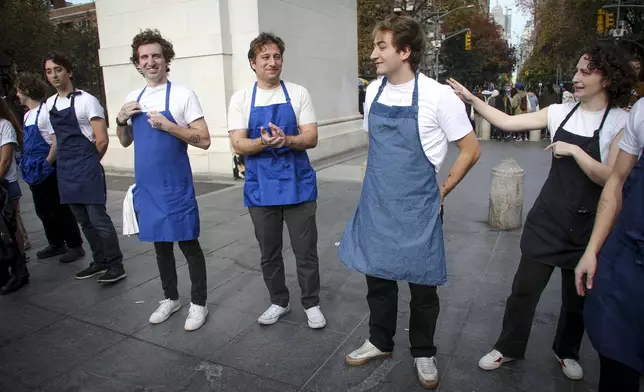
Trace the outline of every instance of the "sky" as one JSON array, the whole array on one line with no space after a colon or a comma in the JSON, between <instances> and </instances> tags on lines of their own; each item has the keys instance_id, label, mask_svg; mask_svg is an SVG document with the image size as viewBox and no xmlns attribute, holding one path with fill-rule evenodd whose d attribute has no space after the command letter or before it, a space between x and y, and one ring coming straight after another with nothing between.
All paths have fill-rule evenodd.
<instances>
[{"instance_id":1,"label":"sky","mask_svg":"<svg viewBox=\"0 0 644 392\"><path fill-rule=\"evenodd\" d=\"M506 6L512 10L512 37L511 42L516 45L520 44L519 43L521 34L522 34L526 24L528 17L520 12L514 0L490 0L490 11L498 3L505 10Z\"/></svg>"}]
</instances>

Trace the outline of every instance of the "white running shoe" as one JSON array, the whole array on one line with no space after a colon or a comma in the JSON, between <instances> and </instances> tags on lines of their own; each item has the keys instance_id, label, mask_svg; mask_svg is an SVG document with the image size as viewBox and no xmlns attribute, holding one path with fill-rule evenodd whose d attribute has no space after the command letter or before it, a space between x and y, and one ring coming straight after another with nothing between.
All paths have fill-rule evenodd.
<instances>
[{"instance_id":1,"label":"white running shoe","mask_svg":"<svg viewBox=\"0 0 644 392\"><path fill-rule=\"evenodd\" d=\"M439 376L437 366L437 362L435 357L429 358L425 357L414 358L414 366L417 372L418 381L423 388L428 389L434 389L438 386Z\"/></svg>"},{"instance_id":2,"label":"white running shoe","mask_svg":"<svg viewBox=\"0 0 644 392\"><path fill-rule=\"evenodd\" d=\"M309 327L313 329L317 329L324 328L327 323L325 318L321 311L319 306L315 306L305 310L308 319L308 323Z\"/></svg>"},{"instance_id":3,"label":"white running shoe","mask_svg":"<svg viewBox=\"0 0 644 392\"><path fill-rule=\"evenodd\" d=\"M502 355L499 351L495 349L490 352L484 356L479 360L478 365L481 369L486 370L495 370L499 368L504 363L509 362L515 360L512 358L507 358Z\"/></svg>"},{"instance_id":4,"label":"white running shoe","mask_svg":"<svg viewBox=\"0 0 644 392\"><path fill-rule=\"evenodd\" d=\"M561 367L562 371L569 379L577 381L582 379L584 374L583 373L583 369L580 364L576 360L572 359L560 359L555 353L555 358L559 363Z\"/></svg>"},{"instance_id":5,"label":"white running shoe","mask_svg":"<svg viewBox=\"0 0 644 392\"><path fill-rule=\"evenodd\" d=\"M345 364L352 366L359 366L365 364L373 359L383 358L392 356L392 352L385 352L381 351L376 347L367 339L364 344L359 348L345 356Z\"/></svg>"},{"instance_id":6,"label":"white running shoe","mask_svg":"<svg viewBox=\"0 0 644 392\"><path fill-rule=\"evenodd\" d=\"M272 304L258 319L258 323L262 325L270 325L274 324L278 321L280 317L284 315L290 311L290 304L286 307L282 307L278 305Z\"/></svg>"},{"instance_id":7,"label":"white running shoe","mask_svg":"<svg viewBox=\"0 0 644 392\"><path fill-rule=\"evenodd\" d=\"M194 331L200 328L205 322L208 312L207 307L198 305L191 303L189 314L187 318L184 326L184 330L189 331Z\"/></svg>"},{"instance_id":8,"label":"white running shoe","mask_svg":"<svg viewBox=\"0 0 644 392\"><path fill-rule=\"evenodd\" d=\"M149 322L152 324L158 324L163 322L167 320L172 314L176 312L181 308L181 304L179 300L163 299L165 300L159 301L160 305L150 317Z\"/></svg>"}]
</instances>

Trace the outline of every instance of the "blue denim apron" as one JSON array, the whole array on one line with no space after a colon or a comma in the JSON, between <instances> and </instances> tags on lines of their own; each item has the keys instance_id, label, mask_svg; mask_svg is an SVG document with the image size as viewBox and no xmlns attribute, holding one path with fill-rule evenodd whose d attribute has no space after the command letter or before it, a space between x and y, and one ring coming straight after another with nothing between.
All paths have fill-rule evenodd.
<instances>
[{"instance_id":1,"label":"blue denim apron","mask_svg":"<svg viewBox=\"0 0 644 392\"><path fill-rule=\"evenodd\" d=\"M28 126L23 122L24 144L23 151L19 161L19 165L23 179L30 185L37 185L43 182L48 176L52 174L55 170L46 160L50 150L50 146L43 138L38 127L38 119L44 103L40 103L36 113L35 123Z\"/></svg>"},{"instance_id":2,"label":"blue denim apron","mask_svg":"<svg viewBox=\"0 0 644 392\"><path fill-rule=\"evenodd\" d=\"M388 106L377 102L388 80L385 76L371 106L368 119L369 147L367 166L360 199L355 213L346 226L339 250L339 258L347 267L374 277L431 286L441 285L446 282L446 271L443 234L440 216L440 195L434 167L425 154L419 137L418 116L418 75L416 75L413 97L411 106Z\"/></svg>"},{"instance_id":3,"label":"blue denim apron","mask_svg":"<svg viewBox=\"0 0 644 392\"><path fill-rule=\"evenodd\" d=\"M644 181L644 155L634 167L626 182L622 208L616 224L599 254L596 273L593 279L593 288L589 291L585 304L584 316L587 333L594 347L601 355L626 365L644 374Z\"/></svg>"},{"instance_id":4,"label":"blue denim apron","mask_svg":"<svg viewBox=\"0 0 644 392\"><path fill-rule=\"evenodd\" d=\"M56 109L57 95L54 101L54 105L50 111L50 120L57 139L57 171L60 199L60 204L106 204L106 186L103 168L100 162L100 158L96 147L82 132L76 116L74 102L76 96L82 93L74 90L71 94L70 106L62 110Z\"/></svg>"},{"instance_id":5,"label":"blue denim apron","mask_svg":"<svg viewBox=\"0 0 644 392\"><path fill-rule=\"evenodd\" d=\"M257 154L245 156L245 166L244 203L245 207L264 206L291 205L317 200L317 189L316 174L311 166L306 152L283 147L278 149L269 146L267 149ZM254 85L251 103L248 130L248 138L253 139L260 137L262 127L270 133L269 121L282 129L285 135L294 136L299 134L297 120L285 83L280 81L286 99L285 103L276 104L265 106L255 106L257 83Z\"/></svg>"},{"instance_id":6,"label":"blue denim apron","mask_svg":"<svg viewBox=\"0 0 644 392\"><path fill-rule=\"evenodd\" d=\"M192 172L187 150L187 143L165 131L154 129L149 122L146 113L140 113L132 117L135 157L135 179L136 185L133 190L133 202L139 225L139 240L146 242L173 242L193 240L200 236L200 223L198 207L195 195ZM171 84L168 80L166 91L165 110L161 112L169 121L176 123L169 109ZM144 88L137 98L138 103L146 88Z\"/></svg>"}]
</instances>

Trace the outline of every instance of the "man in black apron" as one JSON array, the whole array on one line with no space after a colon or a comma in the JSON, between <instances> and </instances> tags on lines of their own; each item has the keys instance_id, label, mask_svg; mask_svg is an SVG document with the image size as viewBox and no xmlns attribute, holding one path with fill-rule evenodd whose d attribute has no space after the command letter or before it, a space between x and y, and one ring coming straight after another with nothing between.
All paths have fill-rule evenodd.
<instances>
[{"instance_id":1,"label":"man in black apron","mask_svg":"<svg viewBox=\"0 0 644 392\"><path fill-rule=\"evenodd\" d=\"M75 89L71 81L72 63L64 54L53 52L45 59L44 68L48 81L57 89L57 94L47 99L47 106L50 110L50 121L55 133L57 142L57 168L58 184L61 204L69 204L71 209L82 229L93 253L93 260L87 268L76 274L76 279L87 279L98 275L98 283L114 283L126 277L122 262L123 258L114 226L106 210L106 186L103 168L100 161L107 150L109 140L102 107L96 98L84 91Z\"/></svg>"},{"instance_id":2,"label":"man in black apron","mask_svg":"<svg viewBox=\"0 0 644 392\"><path fill-rule=\"evenodd\" d=\"M556 266L562 269L562 305L553 350L564 374L575 381L584 377L578 354L584 332L583 311L583 299L577 295L574 285L574 267L583 253L588 242L600 194L617 156L617 145L628 114L619 107L620 101L628 98L628 90L622 86L632 80L632 73L625 54L615 46L596 46L581 56L574 79L577 102L550 106L538 112L521 115L508 116L475 99L463 86L451 79L450 83L464 100L473 102L475 109L490 122L506 131L521 131L548 127L554 143L547 147L554 154L549 175L526 221L521 240L522 256L512 286L512 292L507 301L501 334L493 350L479 360L479 367L485 370L495 370L508 361L524 357L537 304ZM618 85L610 85L613 80L623 81ZM592 129L585 129L586 124L592 124Z\"/></svg>"}]
</instances>

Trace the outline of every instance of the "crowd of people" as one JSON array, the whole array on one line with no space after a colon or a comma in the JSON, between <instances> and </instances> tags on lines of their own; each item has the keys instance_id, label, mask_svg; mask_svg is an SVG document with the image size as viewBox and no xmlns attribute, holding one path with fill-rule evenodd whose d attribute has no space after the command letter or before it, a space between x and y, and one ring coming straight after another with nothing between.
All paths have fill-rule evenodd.
<instances>
[{"instance_id":1,"label":"crowd of people","mask_svg":"<svg viewBox=\"0 0 644 392\"><path fill-rule=\"evenodd\" d=\"M369 339L345 356L346 365L355 366L392 355L398 308L398 282L407 282L411 290L409 336L417 379L424 388L436 388L440 380L434 339L440 308L437 288L447 282L443 229L443 202L479 160L480 148L472 121L473 112L493 125L495 138L502 140L507 135L521 141L530 130L546 130L553 158L550 173L526 221L520 245L522 253L507 302L499 339L477 365L487 371L524 357L537 304L555 268L562 274L562 306L552 351L564 374L574 381L584 377L578 354L585 329L601 359L600 392L637 392L644 369L644 225L644 171L639 159L644 143L644 99L632 105L632 91L638 71L629 56L612 44L594 45L581 53L573 81L573 99L549 86L541 95L517 82L514 91L500 93L492 85L479 96L451 78L445 86L417 71L426 47L422 26L410 16L393 16L375 26L372 59L380 77L365 90L364 127L369 136L368 160L359 203L347 223L339 248L339 258L348 268L365 274L369 312ZM56 95L46 98L47 85L35 74L19 74L16 94L27 109L22 125L14 119L5 101L0 101L0 218L1 294L13 293L29 282L19 211L18 168L29 187L49 245L36 254L40 259L56 256L65 264L85 257L78 224L91 248L91 262L74 277L111 285L126 278L118 237L106 207L106 182L101 160L109 147L104 110L96 98L73 85L73 64L65 54L53 52L43 60L43 70ZM291 310L282 254L284 222L287 227L296 262L301 302L311 329L324 328L327 323L320 306L320 275L317 248L317 180L306 151L316 147L318 139L317 119L312 99L305 87L281 79L285 42L274 34L262 33L249 44L248 61L257 81L232 95L227 111L231 146L245 160L243 202L248 209L260 251L260 263L271 304L257 321L270 326ZM176 242L188 262L191 284L191 303L184 329L192 332L205 324L208 314L206 261L199 241L200 219L187 147L210 148L210 133L197 95L190 88L168 80L174 48L158 31L146 29L133 38L130 60L145 81L128 95L116 118L116 135L123 148L134 144L135 180L131 204L140 240L154 244L164 298L148 319L151 324L161 324L181 308L173 247ZM445 180L439 184L437 173L445 162L449 142L460 151Z\"/></svg>"}]
</instances>

